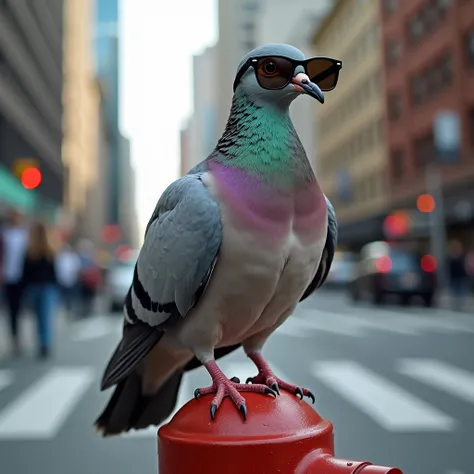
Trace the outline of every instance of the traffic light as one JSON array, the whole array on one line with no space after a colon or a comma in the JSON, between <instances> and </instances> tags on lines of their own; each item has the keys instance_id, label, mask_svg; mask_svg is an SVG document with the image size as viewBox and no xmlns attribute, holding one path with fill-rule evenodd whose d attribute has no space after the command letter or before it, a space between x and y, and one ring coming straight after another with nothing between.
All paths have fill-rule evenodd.
<instances>
[{"instance_id":1,"label":"traffic light","mask_svg":"<svg viewBox=\"0 0 474 474\"><path fill-rule=\"evenodd\" d=\"M428 194L421 194L417 199L417 208L420 212L427 213L431 213L435 208L435 201L432 195Z\"/></svg>"},{"instance_id":2,"label":"traffic light","mask_svg":"<svg viewBox=\"0 0 474 474\"><path fill-rule=\"evenodd\" d=\"M40 184L42 180L42 175L40 170L36 167L30 167L23 170L21 174L21 183L25 189L33 189L37 188Z\"/></svg>"}]
</instances>

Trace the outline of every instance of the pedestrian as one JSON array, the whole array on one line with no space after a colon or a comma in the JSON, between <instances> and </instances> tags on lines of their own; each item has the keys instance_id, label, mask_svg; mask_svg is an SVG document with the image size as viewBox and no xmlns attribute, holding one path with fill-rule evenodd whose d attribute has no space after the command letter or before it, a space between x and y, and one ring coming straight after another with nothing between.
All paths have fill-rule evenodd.
<instances>
[{"instance_id":1,"label":"pedestrian","mask_svg":"<svg viewBox=\"0 0 474 474\"><path fill-rule=\"evenodd\" d=\"M21 284L23 265L28 238L28 228L22 225L22 216L18 211L12 210L7 223L1 231L0 240L0 284L2 285L3 297L7 311L12 349L14 355L20 355L21 351L21 347L19 333L19 315L20 313L23 289Z\"/></svg>"},{"instance_id":2,"label":"pedestrian","mask_svg":"<svg viewBox=\"0 0 474 474\"><path fill-rule=\"evenodd\" d=\"M74 250L69 243L65 242L56 259L56 272L61 293L62 301L64 308L69 316L73 316L77 311L79 286L79 274L81 267L81 261L78 254Z\"/></svg>"},{"instance_id":3,"label":"pedestrian","mask_svg":"<svg viewBox=\"0 0 474 474\"><path fill-rule=\"evenodd\" d=\"M58 287L56 271L56 262L57 252L49 230L43 223L37 223L32 227L24 261L22 281L26 292L31 299L33 310L36 316L39 351L39 358L47 358L51 352L54 320L57 308L58 292Z\"/></svg>"},{"instance_id":4,"label":"pedestrian","mask_svg":"<svg viewBox=\"0 0 474 474\"><path fill-rule=\"evenodd\" d=\"M462 310L468 290L469 284L469 276L467 270L467 258L462 243L459 241L455 240L450 243L450 250L448 258L448 268L449 280L453 309L457 311Z\"/></svg>"},{"instance_id":5,"label":"pedestrian","mask_svg":"<svg viewBox=\"0 0 474 474\"><path fill-rule=\"evenodd\" d=\"M94 308L96 297L101 281L101 271L95 260L94 245L89 240L84 240L79 243L79 255L81 262L81 267L79 275L79 281L81 305L81 313L82 317L89 317L94 312Z\"/></svg>"}]
</instances>

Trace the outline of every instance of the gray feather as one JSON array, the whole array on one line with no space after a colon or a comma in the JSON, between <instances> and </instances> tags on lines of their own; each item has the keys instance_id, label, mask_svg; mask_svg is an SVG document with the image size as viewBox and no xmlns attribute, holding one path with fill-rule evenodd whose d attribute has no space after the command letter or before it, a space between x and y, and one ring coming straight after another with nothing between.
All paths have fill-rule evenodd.
<instances>
[{"instance_id":1,"label":"gray feather","mask_svg":"<svg viewBox=\"0 0 474 474\"><path fill-rule=\"evenodd\" d=\"M314 278L300 300L300 302L304 300L312 294L317 289L323 285L329 273L337 246L338 228L336 216L334 208L328 198L325 196L328 214L328 224L327 235L325 244L318 269Z\"/></svg>"},{"instance_id":2,"label":"gray feather","mask_svg":"<svg viewBox=\"0 0 474 474\"><path fill-rule=\"evenodd\" d=\"M149 304L144 304L139 294L134 293L142 305L133 305L139 319L153 326L157 326L166 322L173 312L167 308L176 308L181 316L185 316L195 303L195 295L215 261L221 243L222 231L219 205L210 195L202 181L201 174L189 174L177 180L168 187L161 197L146 231L144 244L140 252L137 263L137 277L152 303L163 309L157 312Z\"/></svg>"}]
</instances>

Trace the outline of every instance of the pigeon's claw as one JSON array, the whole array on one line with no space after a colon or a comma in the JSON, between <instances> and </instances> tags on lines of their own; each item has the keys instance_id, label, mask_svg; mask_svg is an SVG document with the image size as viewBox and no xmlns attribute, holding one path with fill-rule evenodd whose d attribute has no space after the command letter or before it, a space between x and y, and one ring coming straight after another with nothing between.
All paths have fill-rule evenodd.
<instances>
[{"instance_id":1,"label":"pigeon's claw","mask_svg":"<svg viewBox=\"0 0 474 474\"><path fill-rule=\"evenodd\" d=\"M277 393L269 387L265 385L255 385L241 384L237 376L230 380L222 373L214 362L212 367L207 367L213 381L212 385L204 388L198 388L193 392L196 399L202 396L210 394L215 394L210 407L210 415L212 420L214 420L217 412L223 400L226 396L230 397L233 402L242 414L245 421L247 414L246 400L239 392L254 392L264 394L268 394L276 397Z\"/></svg>"},{"instance_id":2,"label":"pigeon's claw","mask_svg":"<svg viewBox=\"0 0 474 474\"><path fill-rule=\"evenodd\" d=\"M313 404L315 403L315 396L309 389L288 383L275 376L271 369L260 354L252 354L250 357L257 367L259 371L258 375L254 377L249 377L245 383L258 384L263 384L272 388L272 390L278 394L280 394L280 390L284 390L297 396L302 400L305 396L311 399Z\"/></svg>"}]
</instances>

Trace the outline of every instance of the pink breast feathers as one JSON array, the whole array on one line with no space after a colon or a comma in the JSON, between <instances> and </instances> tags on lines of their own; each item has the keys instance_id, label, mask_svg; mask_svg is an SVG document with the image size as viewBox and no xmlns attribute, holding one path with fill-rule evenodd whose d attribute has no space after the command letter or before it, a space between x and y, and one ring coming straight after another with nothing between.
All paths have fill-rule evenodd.
<instances>
[{"instance_id":1,"label":"pink breast feathers","mask_svg":"<svg viewBox=\"0 0 474 474\"><path fill-rule=\"evenodd\" d=\"M295 196L294 205L294 217L293 228L296 234L304 240L310 242L321 238L325 236L327 232L327 208L326 201L322 192L316 179L314 179L305 187L298 190Z\"/></svg>"},{"instance_id":2,"label":"pink breast feathers","mask_svg":"<svg viewBox=\"0 0 474 474\"><path fill-rule=\"evenodd\" d=\"M226 166L220 163L213 162L209 168L215 180L220 201L225 205L236 225L243 229L264 234L269 241L278 241L285 238L293 230L305 240L310 241L320 238L321 232L326 233L325 223L327 213L325 200L316 180L306 185L304 189L295 190L287 189L276 189L271 187L258 177L250 175L247 171Z\"/></svg>"}]
</instances>

